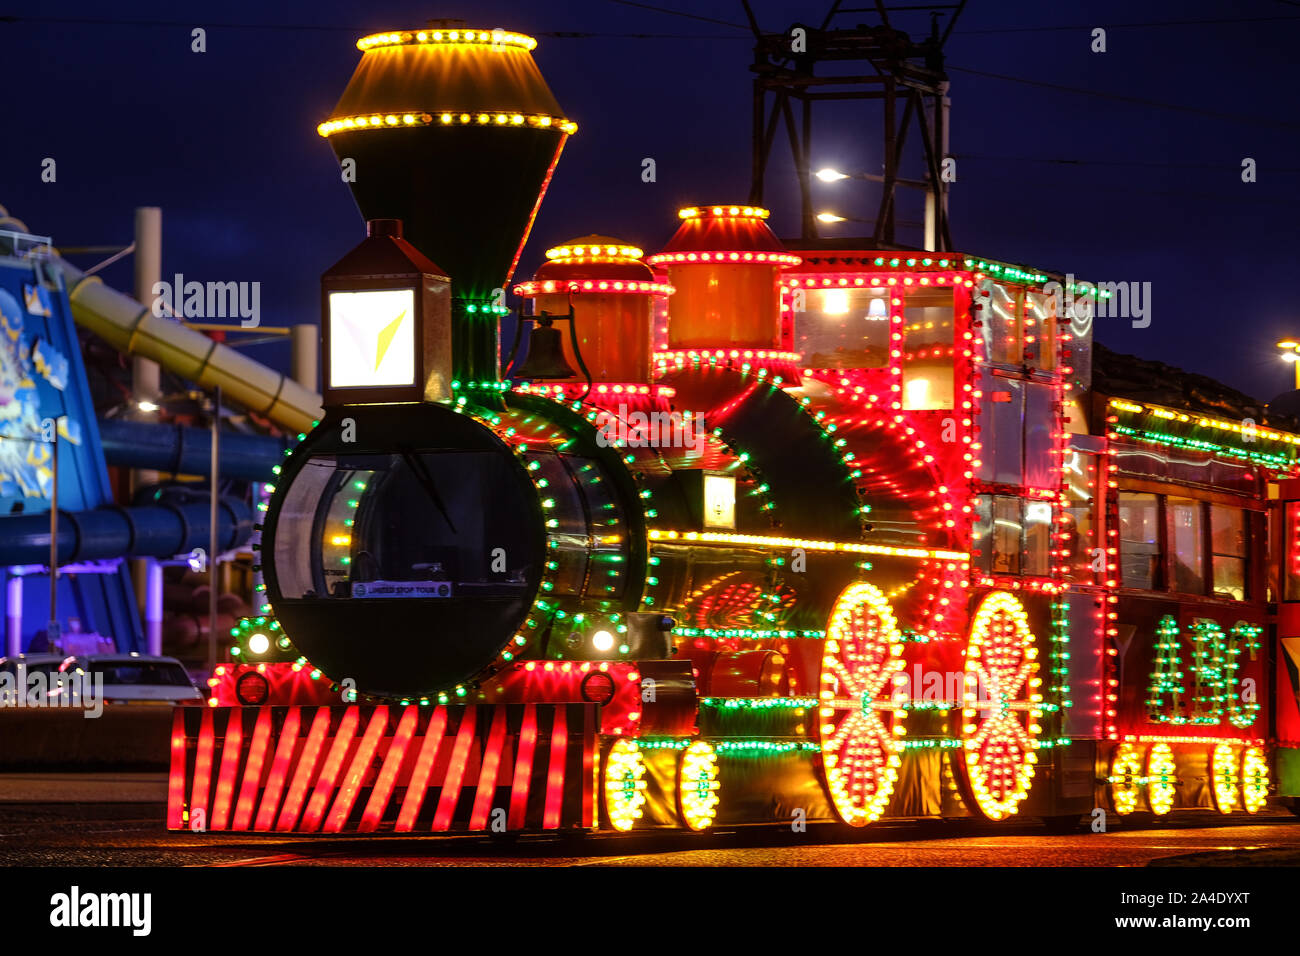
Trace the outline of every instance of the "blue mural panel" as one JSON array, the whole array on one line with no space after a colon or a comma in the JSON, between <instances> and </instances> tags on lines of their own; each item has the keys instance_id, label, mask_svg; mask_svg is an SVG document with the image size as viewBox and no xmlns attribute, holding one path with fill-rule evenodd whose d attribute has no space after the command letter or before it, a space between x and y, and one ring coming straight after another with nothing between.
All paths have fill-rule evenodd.
<instances>
[{"instance_id":1,"label":"blue mural panel","mask_svg":"<svg viewBox=\"0 0 1300 956\"><path fill-rule=\"evenodd\" d=\"M51 504L54 448L59 450L59 511L81 511L114 504L70 305L61 277L38 258L0 257L0 540L4 534L4 516L48 512ZM121 650L142 650L139 615L126 561L106 573L82 573L60 577L57 606L62 629L97 635ZM22 574L22 642L25 649L42 649L49 610L49 577L42 569L5 569L6 575ZM8 618L10 597L8 588L0 592ZM57 422L58 443L52 442Z\"/></svg>"}]
</instances>

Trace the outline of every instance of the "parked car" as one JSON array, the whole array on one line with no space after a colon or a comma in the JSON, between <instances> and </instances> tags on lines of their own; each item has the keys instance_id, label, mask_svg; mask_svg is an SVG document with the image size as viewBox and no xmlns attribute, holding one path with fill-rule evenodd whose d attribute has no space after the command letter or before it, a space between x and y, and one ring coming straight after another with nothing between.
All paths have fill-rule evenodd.
<instances>
[{"instance_id":1,"label":"parked car","mask_svg":"<svg viewBox=\"0 0 1300 956\"><path fill-rule=\"evenodd\" d=\"M0 703L4 706L18 706L29 705L33 702L26 697L29 690L28 679L31 674L45 674L44 688L47 696L51 685L50 677L58 673L67 656L63 654L39 653L29 653L0 658ZM35 689L39 699L41 690Z\"/></svg>"},{"instance_id":2,"label":"parked car","mask_svg":"<svg viewBox=\"0 0 1300 956\"><path fill-rule=\"evenodd\" d=\"M59 669L66 673L82 672L92 682L102 676L104 701L112 703L148 703L201 704L204 697L181 663L174 658L133 653L124 653L77 656L66 659Z\"/></svg>"},{"instance_id":3,"label":"parked car","mask_svg":"<svg viewBox=\"0 0 1300 956\"><path fill-rule=\"evenodd\" d=\"M63 654L34 653L30 654L20 654L9 657L0 657L0 673L12 674L19 681L23 681L27 673L41 671L47 674L57 673L68 656Z\"/></svg>"}]
</instances>

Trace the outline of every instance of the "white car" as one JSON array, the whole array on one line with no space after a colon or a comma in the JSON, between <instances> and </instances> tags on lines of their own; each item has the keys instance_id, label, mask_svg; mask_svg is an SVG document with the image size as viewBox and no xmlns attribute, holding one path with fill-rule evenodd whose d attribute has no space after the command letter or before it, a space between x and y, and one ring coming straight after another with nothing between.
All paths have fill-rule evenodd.
<instances>
[{"instance_id":1,"label":"white car","mask_svg":"<svg viewBox=\"0 0 1300 956\"><path fill-rule=\"evenodd\" d=\"M65 660L60 668L63 673L82 673L87 681L97 683L102 675L102 690L104 701L112 703L142 703L201 704L204 697L181 663L176 658L129 653L125 654L99 654L71 657Z\"/></svg>"}]
</instances>

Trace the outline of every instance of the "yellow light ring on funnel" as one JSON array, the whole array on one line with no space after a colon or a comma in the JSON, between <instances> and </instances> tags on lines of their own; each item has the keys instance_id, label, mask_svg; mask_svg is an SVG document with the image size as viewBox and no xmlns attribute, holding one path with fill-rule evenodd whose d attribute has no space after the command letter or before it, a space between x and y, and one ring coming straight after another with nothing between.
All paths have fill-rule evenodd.
<instances>
[{"instance_id":1,"label":"yellow light ring on funnel","mask_svg":"<svg viewBox=\"0 0 1300 956\"><path fill-rule=\"evenodd\" d=\"M439 29L435 30L398 31L369 35L357 41L356 45L359 50L365 51L377 48L415 44L420 45L438 45L453 46L482 45L501 48L515 48L531 51L538 45L536 39L530 36L496 29L489 31L466 29Z\"/></svg>"},{"instance_id":2,"label":"yellow light ring on funnel","mask_svg":"<svg viewBox=\"0 0 1300 956\"><path fill-rule=\"evenodd\" d=\"M629 831L642 816L646 798L645 763L638 745L630 738L618 738L610 747L606 755L602 788L605 807L611 826L617 831Z\"/></svg>"},{"instance_id":3,"label":"yellow light ring on funnel","mask_svg":"<svg viewBox=\"0 0 1300 956\"><path fill-rule=\"evenodd\" d=\"M642 249L630 245L574 244L573 245L559 246L546 250L545 257L549 260L565 260L576 259L581 262L592 261L607 261L640 260L644 254Z\"/></svg>"},{"instance_id":4,"label":"yellow light ring on funnel","mask_svg":"<svg viewBox=\"0 0 1300 956\"><path fill-rule=\"evenodd\" d=\"M1254 814L1265 806L1270 782L1270 777L1267 756L1260 747L1247 747L1242 755L1241 776L1242 804L1247 813Z\"/></svg>"},{"instance_id":5,"label":"yellow light ring on funnel","mask_svg":"<svg viewBox=\"0 0 1300 956\"><path fill-rule=\"evenodd\" d=\"M1176 766L1172 749L1169 744L1161 742L1154 744L1148 754L1146 773L1148 806L1155 815L1160 816L1167 814L1173 807L1177 790Z\"/></svg>"},{"instance_id":6,"label":"yellow light ring on funnel","mask_svg":"<svg viewBox=\"0 0 1300 956\"><path fill-rule=\"evenodd\" d=\"M1229 814L1238 808L1241 779L1237 755L1230 744L1218 744L1212 752L1210 762L1213 802L1216 810L1222 814Z\"/></svg>"},{"instance_id":7,"label":"yellow light ring on funnel","mask_svg":"<svg viewBox=\"0 0 1300 956\"><path fill-rule=\"evenodd\" d=\"M387 129L436 125L443 126L470 126L545 129L557 129L570 135L576 132L577 124L564 118L547 114L530 114L502 112L421 111L417 110L394 113L376 113L334 118L318 125L317 131L323 138L342 131Z\"/></svg>"},{"instance_id":8,"label":"yellow light ring on funnel","mask_svg":"<svg viewBox=\"0 0 1300 956\"><path fill-rule=\"evenodd\" d=\"M1000 820L1017 812L1020 803L1027 797L1035 770L1042 701L1035 639L1028 625L1027 612L1019 600L1008 592L996 591L985 596L972 621L966 656L966 684L962 732L966 777L978 808L991 820Z\"/></svg>"},{"instance_id":9,"label":"yellow light ring on funnel","mask_svg":"<svg viewBox=\"0 0 1300 956\"><path fill-rule=\"evenodd\" d=\"M852 826L865 826L881 817L893 792L901 763L899 737L905 733L906 710L894 705L894 674L904 666L902 637L893 612L883 592L867 582L858 582L844 589L830 613L821 667L819 701L819 736L827 790L839 819Z\"/></svg>"},{"instance_id":10,"label":"yellow light ring on funnel","mask_svg":"<svg viewBox=\"0 0 1300 956\"><path fill-rule=\"evenodd\" d=\"M767 219L770 214L769 210L755 206L748 206L721 205L717 206L687 207L678 210L678 214L681 219L687 219L711 216L717 218L746 218Z\"/></svg>"},{"instance_id":11,"label":"yellow light ring on funnel","mask_svg":"<svg viewBox=\"0 0 1300 956\"><path fill-rule=\"evenodd\" d=\"M1138 809L1142 789L1144 784L1141 748L1135 744L1125 742L1117 748L1112 758L1108 781L1110 793L1115 812L1121 815L1127 815Z\"/></svg>"},{"instance_id":12,"label":"yellow light ring on funnel","mask_svg":"<svg viewBox=\"0 0 1300 956\"><path fill-rule=\"evenodd\" d=\"M797 266L803 261L800 256L783 253L765 252L713 251L685 252L662 253L651 256L644 261L651 265L694 264L699 263L743 264L764 263L786 266Z\"/></svg>"},{"instance_id":13,"label":"yellow light ring on funnel","mask_svg":"<svg viewBox=\"0 0 1300 956\"><path fill-rule=\"evenodd\" d=\"M714 822L719 802L718 762L714 748L706 741L694 741L681 753L678 771L677 788L681 820L690 830L699 832L709 828Z\"/></svg>"}]
</instances>

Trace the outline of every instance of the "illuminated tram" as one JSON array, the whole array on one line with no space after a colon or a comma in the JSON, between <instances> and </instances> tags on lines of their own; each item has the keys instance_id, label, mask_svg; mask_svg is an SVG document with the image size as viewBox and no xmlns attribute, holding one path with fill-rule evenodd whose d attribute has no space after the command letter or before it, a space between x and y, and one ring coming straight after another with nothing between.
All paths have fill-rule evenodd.
<instances>
[{"instance_id":1,"label":"illuminated tram","mask_svg":"<svg viewBox=\"0 0 1300 956\"><path fill-rule=\"evenodd\" d=\"M588 235L553 247L535 277L516 285L531 333L498 374L501 295L573 123L564 117L517 33L399 31L362 40L363 60L322 135L373 172L353 186L370 235L322 277L325 414L283 463L261 530L266 612L237 628L236 656L213 679L211 706L176 713L168 826L306 832L618 831L831 821L859 827L884 819L1077 820L1100 809L1123 816L1198 809L1248 814L1299 797L1295 647L1291 573L1297 436L1253 421L1106 392L1094 372L1093 321L1108 292L1052 273L962 253L787 248L752 204L684 207L675 234L654 256L612 236Z\"/></svg>"}]
</instances>

